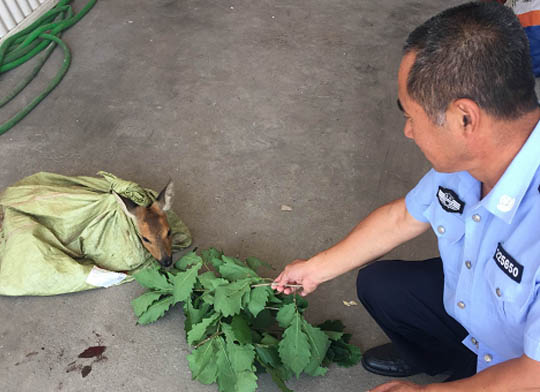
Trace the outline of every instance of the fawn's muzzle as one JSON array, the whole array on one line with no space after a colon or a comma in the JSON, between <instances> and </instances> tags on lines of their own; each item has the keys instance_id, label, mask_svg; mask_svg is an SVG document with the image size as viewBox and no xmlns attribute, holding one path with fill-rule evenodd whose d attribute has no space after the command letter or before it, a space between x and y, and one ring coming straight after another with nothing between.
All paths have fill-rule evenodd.
<instances>
[{"instance_id":1,"label":"fawn's muzzle","mask_svg":"<svg viewBox=\"0 0 540 392\"><path fill-rule=\"evenodd\" d=\"M164 267L169 267L172 263L172 257L170 256L166 256L159 260L159 263Z\"/></svg>"}]
</instances>

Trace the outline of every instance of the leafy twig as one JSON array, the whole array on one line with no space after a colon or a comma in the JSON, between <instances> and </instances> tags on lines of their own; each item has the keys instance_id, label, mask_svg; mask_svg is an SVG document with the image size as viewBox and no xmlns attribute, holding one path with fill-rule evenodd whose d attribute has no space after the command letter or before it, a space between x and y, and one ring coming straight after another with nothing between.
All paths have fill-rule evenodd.
<instances>
[{"instance_id":1,"label":"leafy twig","mask_svg":"<svg viewBox=\"0 0 540 392\"><path fill-rule=\"evenodd\" d=\"M251 285L251 288L259 287L272 286L276 286L279 284L273 283L260 283L262 284L257 284ZM280 286L291 288L302 288L302 285L294 284L285 284Z\"/></svg>"},{"instance_id":2,"label":"leafy twig","mask_svg":"<svg viewBox=\"0 0 540 392\"><path fill-rule=\"evenodd\" d=\"M187 359L194 379L206 384L218 383L221 392L254 392L257 388L257 378L253 364L256 360L262 365L283 392L292 392L285 383L294 373L297 377L303 372L312 375L323 375L329 362L335 362L343 366L351 366L359 362L361 355L359 349L348 343L351 335L343 333L344 325L335 321L329 321L315 328L305 320L302 314L308 303L296 295L291 298L279 293L274 295L266 287L287 287L292 291L301 290L303 286L299 284L280 284L269 278L258 277L256 269L262 262L254 257L243 263L212 248L204 252L204 258L193 252L186 254L178 261L176 270L168 272L155 268L144 269L135 274L135 279L149 290L131 302L140 324L148 324L160 318L177 302L184 302L186 338L190 345L195 345ZM198 273L208 269L214 273Z\"/></svg>"}]
</instances>

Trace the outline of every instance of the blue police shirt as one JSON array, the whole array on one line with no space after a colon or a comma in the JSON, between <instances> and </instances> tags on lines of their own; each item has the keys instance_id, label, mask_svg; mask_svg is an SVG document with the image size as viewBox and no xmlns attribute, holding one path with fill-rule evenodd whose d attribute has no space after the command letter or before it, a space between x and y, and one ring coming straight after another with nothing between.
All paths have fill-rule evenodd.
<instances>
[{"instance_id":1,"label":"blue police shirt","mask_svg":"<svg viewBox=\"0 0 540 392\"><path fill-rule=\"evenodd\" d=\"M406 196L406 205L410 214L417 220L430 223L437 237L444 273L444 291L443 298L446 311L462 325L469 333L462 343L478 355L477 371L524 354L540 362L540 147L540 122L495 186L485 198L481 199L481 183L467 172L441 173L431 169Z\"/></svg>"}]
</instances>

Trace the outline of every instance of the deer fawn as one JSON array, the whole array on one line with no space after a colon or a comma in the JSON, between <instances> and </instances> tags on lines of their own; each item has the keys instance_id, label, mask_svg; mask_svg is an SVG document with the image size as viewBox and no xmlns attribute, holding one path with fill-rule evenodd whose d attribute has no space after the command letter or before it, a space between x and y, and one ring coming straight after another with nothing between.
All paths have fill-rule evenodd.
<instances>
[{"instance_id":1,"label":"deer fawn","mask_svg":"<svg viewBox=\"0 0 540 392\"><path fill-rule=\"evenodd\" d=\"M173 183L170 181L159 194L156 200L148 207L139 206L131 200L123 197L115 193L127 216L131 218L134 222L142 241L143 245L162 266L167 267L172 264L171 243L171 230L168 223L165 212L170 209L173 195Z\"/></svg>"}]
</instances>

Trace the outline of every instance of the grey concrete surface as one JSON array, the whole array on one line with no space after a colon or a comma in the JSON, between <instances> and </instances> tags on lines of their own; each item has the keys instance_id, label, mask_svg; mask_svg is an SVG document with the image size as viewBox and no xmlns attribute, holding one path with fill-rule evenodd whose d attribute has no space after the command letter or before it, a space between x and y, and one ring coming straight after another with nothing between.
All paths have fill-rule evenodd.
<instances>
[{"instance_id":1,"label":"grey concrete surface","mask_svg":"<svg viewBox=\"0 0 540 392\"><path fill-rule=\"evenodd\" d=\"M414 144L402 135L403 120L396 107L396 79L403 41L409 31L428 17L458 2L438 0L310 0L101 0L85 18L63 36L73 52L73 64L63 83L21 123L0 138L0 190L24 176L43 170L69 175L92 175L103 169L157 190L172 177L176 191L174 208L192 230L196 247L217 246L230 255L257 256L270 262L277 269L264 271L270 278L294 258L306 258L336 242L374 207L405 194L430 167ZM216 387L192 382L186 359L189 349L183 334L183 316L178 307L152 326L137 326L129 302L143 291L136 283L113 288L46 298L0 298L0 390L5 391L217 391ZM363 350L388 340L361 306L345 307L341 301L356 299L354 272L322 285L310 298L308 317L312 322L341 318ZM365 391L387 380L370 374L358 366L348 369L333 367L324 378L303 377L288 384L294 391ZM55 73L62 59L57 51L32 87L0 113L2 122L30 99ZM395 250L389 257L420 259L437 253L431 233ZM96 363L76 358L88 345L106 345L105 360ZM30 64L2 76L0 88L4 94L29 70ZM258 379L260 391L279 391L264 374ZM427 384L435 379L419 374L411 380ZM92 365L92 372L83 378L80 367ZM280 211L283 204L293 208L290 212Z\"/></svg>"}]
</instances>

